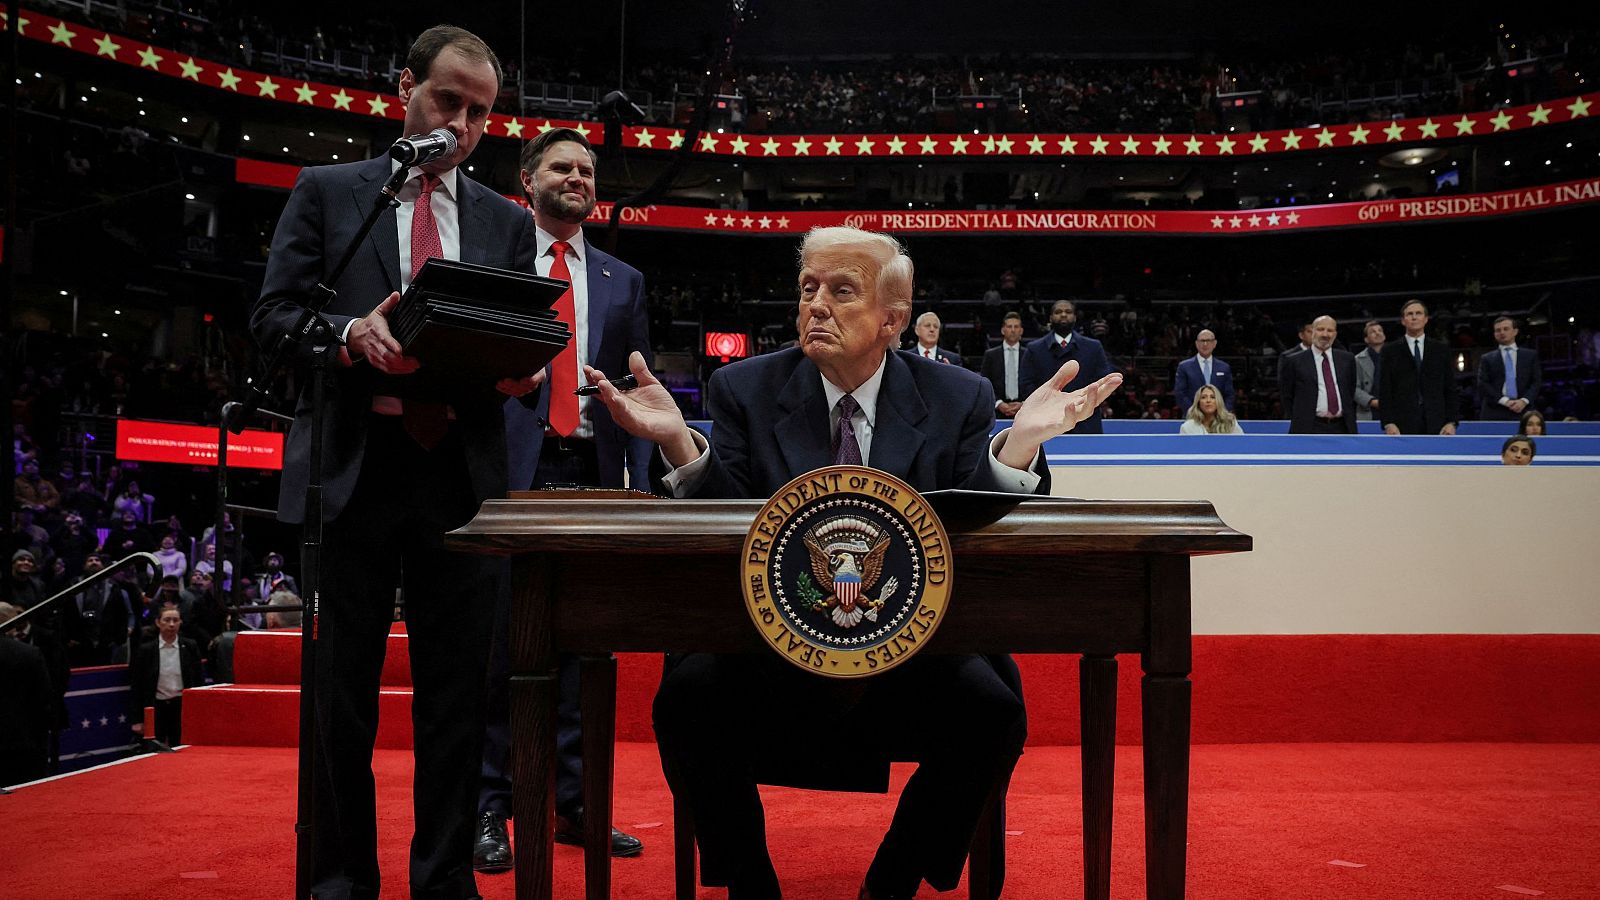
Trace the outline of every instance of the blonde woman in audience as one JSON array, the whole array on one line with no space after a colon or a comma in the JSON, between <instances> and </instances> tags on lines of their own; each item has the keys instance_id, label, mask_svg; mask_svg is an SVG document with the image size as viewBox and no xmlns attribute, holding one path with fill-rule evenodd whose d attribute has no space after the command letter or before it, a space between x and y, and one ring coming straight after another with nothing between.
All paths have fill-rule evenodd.
<instances>
[{"instance_id":1,"label":"blonde woman in audience","mask_svg":"<svg viewBox=\"0 0 1600 900\"><path fill-rule=\"evenodd\" d=\"M1204 385L1199 389L1183 423L1179 430L1179 434L1240 434L1244 433L1233 413L1228 410L1222 402L1220 393L1214 385Z\"/></svg>"}]
</instances>

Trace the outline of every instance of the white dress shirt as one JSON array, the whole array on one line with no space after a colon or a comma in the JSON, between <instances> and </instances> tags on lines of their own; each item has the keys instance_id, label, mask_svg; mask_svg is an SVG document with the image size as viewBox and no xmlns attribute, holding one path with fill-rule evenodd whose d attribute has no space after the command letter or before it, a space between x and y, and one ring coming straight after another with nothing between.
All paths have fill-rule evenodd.
<instances>
[{"instance_id":1,"label":"white dress shirt","mask_svg":"<svg viewBox=\"0 0 1600 900\"><path fill-rule=\"evenodd\" d=\"M460 233L457 200L457 168L452 168L440 176L440 183L432 190L430 206L439 236L444 259L460 260ZM400 203L396 210L400 288L402 295L410 285L411 267L412 222L415 203L421 192L421 170L413 168L396 196ZM398 168L399 162L393 162L391 172Z\"/></svg>"},{"instance_id":2,"label":"white dress shirt","mask_svg":"<svg viewBox=\"0 0 1600 900\"><path fill-rule=\"evenodd\" d=\"M1313 347L1311 350L1318 389L1316 407L1316 415L1325 418L1330 417L1328 401L1328 389L1331 388L1337 392L1337 376L1329 352ZM1323 375L1324 357L1328 360L1329 372L1333 374L1333 384L1326 384ZM1346 412L1341 404L1340 416Z\"/></svg>"},{"instance_id":3,"label":"white dress shirt","mask_svg":"<svg viewBox=\"0 0 1600 900\"><path fill-rule=\"evenodd\" d=\"M857 414L851 418L851 426L856 435L863 465L869 465L877 401L887 361L886 356L873 375L853 392L849 392L859 407ZM669 472L663 478L663 483L675 498L691 496L704 480L709 466L709 442L700 432L689 429L700 454L695 460L675 469L667 462ZM992 438L989 449L988 462L997 481L1009 491L1019 493L1033 493L1041 478L1033 469L1038 463L1042 448L1038 449L1026 470L1015 469L1000 462L995 456L1009 434L1009 428ZM837 428L839 416L838 401L847 393L819 373L829 408L830 435Z\"/></svg>"},{"instance_id":4,"label":"white dress shirt","mask_svg":"<svg viewBox=\"0 0 1600 900\"><path fill-rule=\"evenodd\" d=\"M179 645L176 639L169 643L159 635L157 639L158 645L159 671L156 688L156 699L168 700L180 697L183 690L182 668Z\"/></svg>"},{"instance_id":5,"label":"white dress shirt","mask_svg":"<svg viewBox=\"0 0 1600 900\"><path fill-rule=\"evenodd\" d=\"M572 284L575 320L573 324L577 385L587 384L583 374L583 366L589 362L587 355L589 327L587 304L587 267L588 249L581 227L572 237L565 239L570 246L566 259ZM558 239L536 225L536 271L540 276L549 277L555 261L551 246ZM589 408L592 397L579 397L579 422L571 436L582 439L592 439L594 434Z\"/></svg>"}]
</instances>

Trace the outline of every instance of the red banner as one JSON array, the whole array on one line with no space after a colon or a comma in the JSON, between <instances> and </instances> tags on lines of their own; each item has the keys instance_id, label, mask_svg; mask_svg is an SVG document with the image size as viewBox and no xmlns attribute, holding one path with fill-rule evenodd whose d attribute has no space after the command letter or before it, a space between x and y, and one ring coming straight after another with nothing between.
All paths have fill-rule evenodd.
<instances>
[{"instance_id":1,"label":"red banner","mask_svg":"<svg viewBox=\"0 0 1600 900\"><path fill-rule=\"evenodd\" d=\"M1248 157L1356 147L1384 147L1488 136L1572 122L1600 120L1600 92L1487 111L1260 132L1217 134L1020 133L988 134L844 134L768 135L733 133L702 133L694 149L697 154L759 158L1036 157L1049 159L1146 157ZM403 106L397 96L237 69L23 8L18 29L21 36L213 88L281 102L393 119L403 119ZM524 140L552 127L574 127L596 144L605 140L601 124L552 119L490 115L486 135ZM677 150L685 140L685 130L650 125L624 128L623 146L651 150ZM9 27L9 15L0 11L0 27Z\"/></svg>"},{"instance_id":2,"label":"red banner","mask_svg":"<svg viewBox=\"0 0 1600 900\"><path fill-rule=\"evenodd\" d=\"M1445 221L1546 211L1600 202L1600 177L1498 192L1231 211L1085 211L1079 210L893 211L740 211L664 205L625 208L620 220L628 228L758 235L788 235L804 233L815 227L842 225L895 233L1000 234L1041 235L1071 233L1182 234L1243 235L1302 230ZM291 188L299 169L289 165L240 159L235 174L240 183ZM597 203L587 224L608 225L615 204Z\"/></svg>"},{"instance_id":3,"label":"red banner","mask_svg":"<svg viewBox=\"0 0 1600 900\"><path fill-rule=\"evenodd\" d=\"M361 115L398 120L404 119L404 106L399 96L260 73L225 65L61 19L29 9L20 10L18 33L23 37L201 85L246 96ZM600 123L497 115L488 116L484 135L524 140L553 127L573 127L597 144L603 141L603 127ZM0 12L0 29L10 27L9 12Z\"/></svg>"},{"instance_id":4,"label":"red banner","mask_svg":"<svg viewBox=\"0 0 1600 900\"><path fill-rule=\"evenodd\" d=\"M117 420L116 457L120 460L212 466L217 464L218 430L213 427L124 419ZM282 470L284 437L282 433L257 430L247 430L239 435L228 434L228 466L272 470Z\"/></svg>"}]
</instances>

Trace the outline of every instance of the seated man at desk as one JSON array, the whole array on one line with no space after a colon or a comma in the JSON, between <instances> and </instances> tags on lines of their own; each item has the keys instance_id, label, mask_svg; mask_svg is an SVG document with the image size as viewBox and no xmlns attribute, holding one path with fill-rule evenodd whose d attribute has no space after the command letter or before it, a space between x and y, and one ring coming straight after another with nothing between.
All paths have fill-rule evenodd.
<instances>
[{"instance_id":1,"label":"seated man at desk","mask_svg":"<svg viewBox=\"0 0 1600 900\"><path fill-rule=\"evenodd\" d=\"M688 428L668 391L652 376L639 353L629 359L640 387L622 392L591 367L585 373L621 428L658 444L670 469L663 484L677 498L766 498L797 475L831 464L869 465L897 476L922 492L949 487L1046 494L1050 483L1041 445L1087 418L1122 382L1114 373L1076 392L1062 393L1079 366L1070 360L1026 399L1010 428L991 439L995 405L991 384L976 373L893 349L909 321L913 282L913 262L893 237L843 227L812 230L801 244L796 347L733 364L713 375L706 405L714 425L710 441ZM670 667L655 701L655 725L665 773L675 795L691 809L701 851L703 884L728 887L730 900L768 900L781 895L767 847L757 782L777 780L804 787L887 787L889 759L918 762L859 892L862 898L911 898L924 880L940 891L955 888L989 790L1008 777L1022 748L1026 725L1017 670L1008 657L922 655L864 684L833 682L807 674L772 655L688 654Z\"/></svg>"}]
</instances>

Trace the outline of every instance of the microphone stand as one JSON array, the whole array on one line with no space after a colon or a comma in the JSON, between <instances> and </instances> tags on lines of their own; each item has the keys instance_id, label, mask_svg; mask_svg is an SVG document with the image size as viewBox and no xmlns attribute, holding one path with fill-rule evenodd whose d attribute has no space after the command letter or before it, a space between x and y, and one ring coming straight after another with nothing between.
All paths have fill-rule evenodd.
<instances>
[{"instance_id":1,"label":"microphone stand","mask_svg":"<svg viewBox=\"0 0 1600 900\"><path fill-rule=\"evenodd\" d=\"M313 808L315 793L315 743L316 739L315 670L323 537L322 490L323 411L329 357L343 340L321 314L337 295L333 289L383 212L399 206L398 193L413 165L402 163L382 188L369 213L327 279L310 289L305 307L297 322L280 336L259 378L246 379L247 398L235 407L226 425L233 434L239 434L268 396L267 391L290 355L297 350L308 354L312 380L311 439L302 536L302 593L309 615L302 620L299 726L295 896L299 900L310 900L314 857Z\"/></svg>"}]
</instances>

